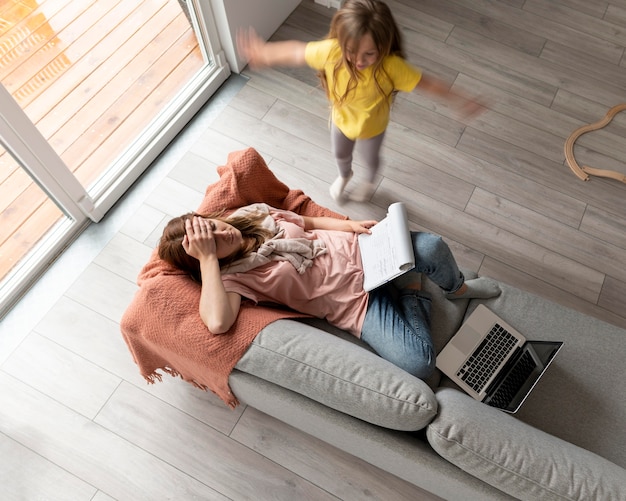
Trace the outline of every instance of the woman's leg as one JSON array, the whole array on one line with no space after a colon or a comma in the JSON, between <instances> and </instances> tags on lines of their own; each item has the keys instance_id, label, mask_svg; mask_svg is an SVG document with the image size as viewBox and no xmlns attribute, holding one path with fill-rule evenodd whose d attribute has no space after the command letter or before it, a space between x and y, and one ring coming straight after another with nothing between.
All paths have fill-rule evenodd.
<instances>
[{"instance_id":1,"label":"woman's leg","mask_svg":"<svg viewBox=\"0 0 626 501\"><path fill-rule=\"evenodd\" d=\"M398 290L389 284L370 292L368 307L361 334L361 339L367 343L382 357L419 378L425 378L431 375L435 366L435 355L430 333L430 313L431 303L429 295L420 291Z\"/></svg>"},{"instance_id":2,"label":"woman's leg","mask_svg":"<svg viewBox=\"0 0 626 501\"><path fill-rule=\"evenodd\" d=\"M355 141L349 139L333 124L331 124L331 148L334 155L339 171L339 175L330 188L330 194L334 201L340 201L344 190L347 184L353 175L352 166L353 153Z\"/></svg>"},{"instance_id":3,"label":"woman's leg","mask_svg":"<svg viewBox=\"0 0 626 501\"><path fill-rule=\"evenodd\" d=\"M360 338L370 345L379 355L417 377L427 378L434 370L436 357L430 333L431 317L431 300L429 294L420 290L400 289L388 284L370 292L368 307ZM500 288L496 282L485 277L465 281L447 244L439 236L422 232L410 232L416 257L416 265L413 271L423 273L446 292L448 298L485 298L494 297L500 294Z\"/></svg>"},{"instance_id":4,"label":"woman's leg","mask_svg":"<svg viewBox=\"0 0 626 501\"><path fill-rule=\"evenodd\" d=\"M416 264L414 270L424 274L437 285L446 292L450 293L454 293L462 287L464 282L464 278L449 247L440 236L425 232L411 232L411 236Z\"/></svg>"},{"instance_id":5,"label":"woman's leg","mask_svg":"<svg viewBox=\"0 0 626 501\"><path fill-rule=\"evenodd\" d=\"M440 236L424 232L411 232L412 239L416 262L415 271L423 273L444 291L448 299L475 298L489 298L498 296L501 292L500 288L496 282L486 277L482 277L465 281L463 274L459 269L450 249Z\"/></svg>"}]
</instances>

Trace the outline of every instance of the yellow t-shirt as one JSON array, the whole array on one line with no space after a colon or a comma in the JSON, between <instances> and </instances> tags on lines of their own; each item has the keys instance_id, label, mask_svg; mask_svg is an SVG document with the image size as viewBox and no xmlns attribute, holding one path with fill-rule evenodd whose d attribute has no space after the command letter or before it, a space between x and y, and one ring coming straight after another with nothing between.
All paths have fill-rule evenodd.
<instances>
[{"instance_id":1,"label":"yellow t-shirt","mask_svg":"<svg viewBox=\"0 0 626 501\"><path fill-rule=\"evenodd\" d=\"M350 77L348 70L342 65L335 76L335 64L342 59L341 49L336 39L326 39L307 43L305 54L306 63L313 69L324 71L327 79L332 107L332 121L347 138L354 139L367 139L378 135L385 131L389 120L392 91L411 92L418 84L422 75L421 71L402 58L394 55L385 57L383 62L384 74L379 76L379 83L384 92L384 96L380 91L373 77L373 68L369 67L360 72L359 79L356 87L347 97L341 105L336 102L334 94L341 96L345 93Z\"/></svg>"}]
</instances>

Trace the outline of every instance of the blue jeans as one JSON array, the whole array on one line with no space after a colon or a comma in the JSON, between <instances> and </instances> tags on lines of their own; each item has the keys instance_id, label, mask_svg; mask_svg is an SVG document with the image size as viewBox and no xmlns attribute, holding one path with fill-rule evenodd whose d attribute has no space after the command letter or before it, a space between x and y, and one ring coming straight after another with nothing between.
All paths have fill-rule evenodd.
<instances>
[{"instance_id":1,"label":"blue jeans","mask_svg":"<svg viewBox=\"0 0 626 501\"><path fill-rule=\"evenodd\" d=\"M434 372L436 358L430 333L430 319L431 299L429 293L408 289L398 289L391 282L370 292L367 310L361 333L361 339L371 346L380 356L419 378L426 378ZM439 236L422 232L411 232L416 264L414 270L425 275L446 292L454 292L462 286L464 279L448 246Z\"/></svg>"}]
</instances>

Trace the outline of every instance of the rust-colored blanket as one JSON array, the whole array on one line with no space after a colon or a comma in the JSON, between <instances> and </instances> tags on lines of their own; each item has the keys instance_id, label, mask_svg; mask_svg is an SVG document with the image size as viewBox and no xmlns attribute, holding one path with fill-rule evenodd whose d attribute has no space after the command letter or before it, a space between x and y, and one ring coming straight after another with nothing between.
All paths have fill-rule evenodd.
<instances>
[{"instance_id":1,"label":"rust-colored blanket","mask_svg":"<svg viewBox=\"0 0 626 501\"><path fill-rule=\"evenodd\" d=\"M269 323L280 318L304 316L295 312L258 306L249 301L243 301L237 321L227 333L220 335L211 334L200 318L198 308L201 287L183 273L161 260L155 249L150 259L140 272L137 281L139 288L123 316L120 325L123 336L142 375L150 384L162 378L160 370L183 379L205 390L210 389L233 409L239 403L228 386L228 376L257 334ZM231 210L257 202L264 202L274 207L290 210L304 215L344 217L315 203L300 190L292 190L276 178L258 152L252 148L229 154L226 166L217 167L221 179L207 188L204 199L196 212L209 213L223 209Z\"/></svg>"}]
</instances>

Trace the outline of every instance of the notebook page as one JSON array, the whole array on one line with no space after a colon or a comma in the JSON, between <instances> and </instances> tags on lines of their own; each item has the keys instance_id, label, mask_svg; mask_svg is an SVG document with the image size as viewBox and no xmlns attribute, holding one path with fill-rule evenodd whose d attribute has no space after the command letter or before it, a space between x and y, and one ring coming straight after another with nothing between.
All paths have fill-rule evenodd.
<instances>
[{"instance_id":1,"label":"notebook page","mask_svg":"<svg viewBox=\"0 0 626 501\"><path fill-rule=\"evenodd\" d=\"M364 290L369 291L389 281L414 267L415 261L408 225L408 218L405 205L400 201L389 206L388 213L386 217L372 228L372 234L359 234L359 246L363 263L364 275Z\"/></svg>"}]
</instances>

